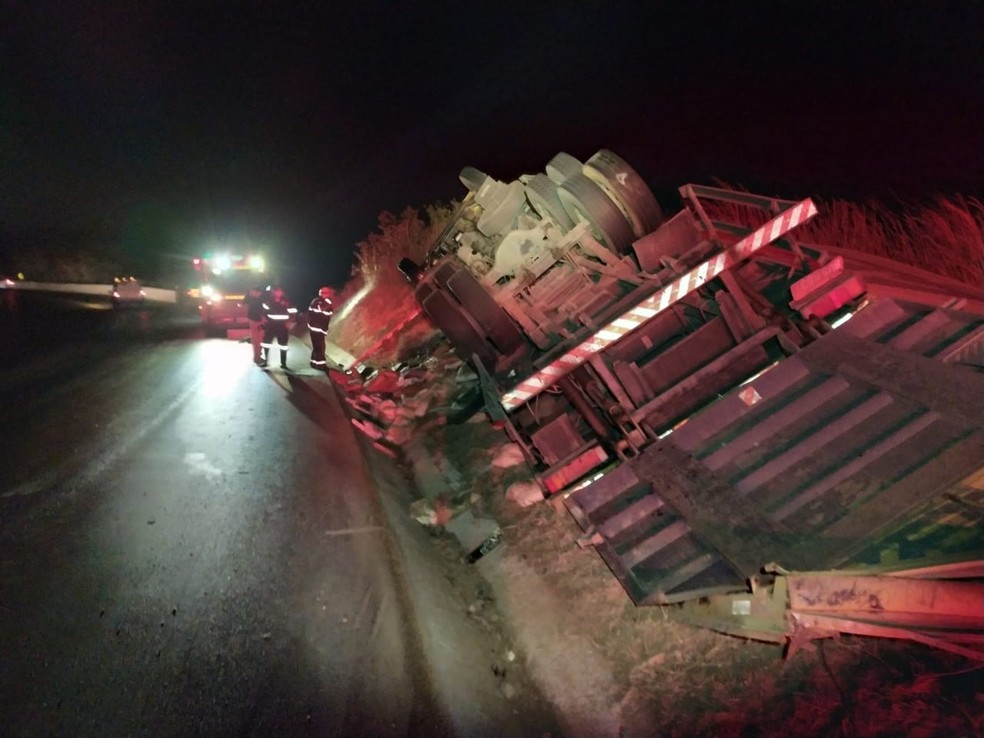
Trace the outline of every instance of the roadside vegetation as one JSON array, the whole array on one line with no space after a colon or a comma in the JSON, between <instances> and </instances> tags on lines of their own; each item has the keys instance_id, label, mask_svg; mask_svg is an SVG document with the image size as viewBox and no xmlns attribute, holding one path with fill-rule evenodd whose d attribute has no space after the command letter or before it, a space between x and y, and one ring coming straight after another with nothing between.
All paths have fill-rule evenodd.
<instances>
[{"instance_id":1,"label":"roadside vegetation","mask_svg":"<svg viewBox=\"0 0 984 738\"><path fill-rule=\"evenodd\" d=\"M404 359L434 335L434 329L420 312L410 284L397 267L400 260L407 257L419 263L424 260L430 247L453 212L456 204L435 203L424 208L422 212L408 207L398 216L386 211L380 214L377 229L357 245L356 258L348 281L339 294L340 310L329 328L328 340L358 359L366 357L370 364L383 366Z\"/></svg>"}]
</instances>

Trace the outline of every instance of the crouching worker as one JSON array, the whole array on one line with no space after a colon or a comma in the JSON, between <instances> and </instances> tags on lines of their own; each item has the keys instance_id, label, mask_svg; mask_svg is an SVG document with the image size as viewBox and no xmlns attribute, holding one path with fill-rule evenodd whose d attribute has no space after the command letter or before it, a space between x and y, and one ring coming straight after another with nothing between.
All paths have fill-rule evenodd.
<instances>
[{"instance_id":1,"label":"crouching worker","mask_svg":"<svg viewBox=\"0 0 984 738\"><path fill-rule=\"evenodd\" d=\"M297 311L290 303L281 287L275 285L263 304L264 312L264 333L261 345L263 352L261 366L267 366L270 352L276 348L280 350L280 367L287 370L286 359L287 355L289 334L289 321L295 316Z\"/></svg>"},{"instance_id":2,"label":"crouching worker","mask_svg":"<svg viewBox=\"0 0 984 738\"><path fill-rule=\"evenodd\" d=\"M313 299L309 306L307 319L312 348L311 347L310 367L320 370L326 370L327 366L325 354L326 336L333 313L332 288L323 286L319 291L318 296Z\"/></svg>"}]
</instances>

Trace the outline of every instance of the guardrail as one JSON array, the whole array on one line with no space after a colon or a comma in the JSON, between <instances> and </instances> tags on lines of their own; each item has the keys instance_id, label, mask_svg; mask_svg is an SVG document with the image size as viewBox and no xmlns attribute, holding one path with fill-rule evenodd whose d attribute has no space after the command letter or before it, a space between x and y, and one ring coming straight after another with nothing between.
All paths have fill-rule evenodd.
<instances>
[{"instance_id":1,"label":"guardrail","mask_svg":"<svg viewBox=\"0 0 984 738\"><path fill-rule=\"evenodd\" d=\"M109 298L112 291L112 285L105 283L96 284L74 283L49 283L20 280L16 281L0 281L0 289L24 290L71 294L94 295ZM152 287L143 285L146 301L175 304L177 300L176 290Z\"/></svg>"}]
</instances>

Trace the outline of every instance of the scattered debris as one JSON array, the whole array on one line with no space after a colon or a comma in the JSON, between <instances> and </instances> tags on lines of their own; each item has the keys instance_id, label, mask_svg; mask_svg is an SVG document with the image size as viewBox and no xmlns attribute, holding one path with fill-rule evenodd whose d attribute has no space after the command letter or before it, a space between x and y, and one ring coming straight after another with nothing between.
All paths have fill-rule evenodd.
<instances>
[{"instance_id":1,"label":"scattered debris","mask_svg":"<svg viewBox=\"0 0 984 738\"><path fill-rule=\"evenodd\" d=\"M496 548L502 540L502 534L501 530L497 530L491 535L479 546L472 551L466 558L467 563L474 563Z\"/></svg>"},{"instance_id":2,"label":"scattered debris","mask_svg":"<svg viewBox=\"0 0 984 738\"><path fill-rule=\"evenodd\" d=\"M533 481L520 481L512 484L507 490L506 497L517 504L521 507L528 507L544 499L543 491L537 483Z\"/></svg>"},{"instance_id":3,"label":"scattered debris","mask_svg":"<svg viewBox=\"0 0 984 738\"><path fill-rule=\"evenodd\" d=\"M508 443L500 448L496 453L491 462L492 466L498 468L506 468L515 466L525 463L526 460L519 445L515 443Z\"/></svg>"}]
</instances>

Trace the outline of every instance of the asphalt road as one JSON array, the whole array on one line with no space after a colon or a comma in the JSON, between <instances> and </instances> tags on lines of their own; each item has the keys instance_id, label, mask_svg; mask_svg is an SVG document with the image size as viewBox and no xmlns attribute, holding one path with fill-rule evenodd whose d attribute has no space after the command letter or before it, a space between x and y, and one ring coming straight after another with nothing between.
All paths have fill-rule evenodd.
<instances>
[{"instance_id":1,"label":"asphalt road","mask_svg":"<svg viewBox=\"0 0 984 738\"><path fill-rule=\"evenodd\" d=\"M355 439L331 394L313 391L306 377L256 369L244 344L200 337L193 318L163 311L110 311L101 304L20 295L0 313L0 327L8 350L0 366L0 727L3 735L291 735L394 736L447 734L421 658L418 635L384 519ZM304 368L307 356L295 353L289 363Z\"/></svg>"}]
</instances>

